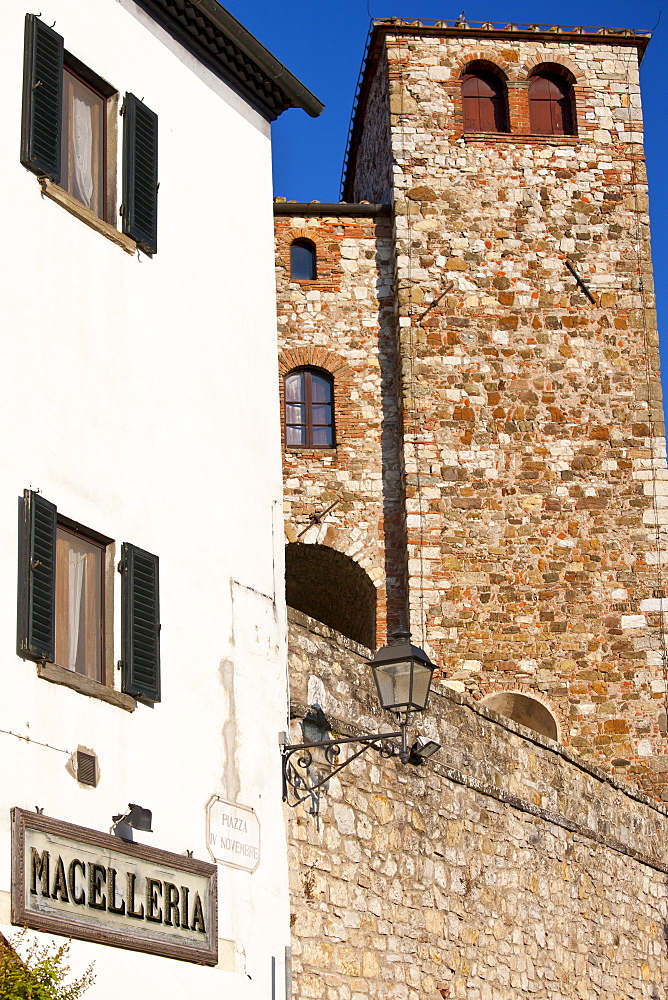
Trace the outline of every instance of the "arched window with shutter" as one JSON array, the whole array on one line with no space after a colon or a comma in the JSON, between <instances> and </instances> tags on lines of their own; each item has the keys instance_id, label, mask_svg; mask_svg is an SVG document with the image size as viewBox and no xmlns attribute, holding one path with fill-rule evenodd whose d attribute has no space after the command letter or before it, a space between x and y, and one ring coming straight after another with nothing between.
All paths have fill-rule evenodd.
<instances>
[{"instance_id":1,"label":"arched window with shutter","mask_svg":"<svg viewBox=\"0 0 668 1000\"><path fill-rule=\"evenodd\" d=\"M573 91L570 82L558 73L550 71L540 71L531 77L529 87L530 133L538 135L576 135Z\"/></svg>"},{"instance_id":2,"label":"arched window with shutter","mask_svg":"<svg viewBox=\"0 0 668 1000\"><path fill-rule=\"evenodd\" d=\"M300 368L289 372L285 377L285 441L287 447L326 448L334 447L333 379L326 371L314 368Z\"/></svg>"},{"instance_id":3,"label":"arched window with shutter","mask_svg":"<svg viewBox=\"0 0 668 1000\"><path fill-rule=\"evenodd\" d=\"M509 132L506 88L504 80L491 68L491 64L481 63L473 63L467 69L461 80L461 89L464 132L505 133Z\"/></svg>"},{"instance_id":4,"label":"arched window with shutter","mask_svg":"<svg viewBox=\"0 0 668 1000\"><path fill-rule=\"evenodd\" d=\"M317 268L316 249L314 243L307 239L298 239L293 241L290 247L290 278L293 280L315 280L317 277Z\"/></svg>"}]
</instances>

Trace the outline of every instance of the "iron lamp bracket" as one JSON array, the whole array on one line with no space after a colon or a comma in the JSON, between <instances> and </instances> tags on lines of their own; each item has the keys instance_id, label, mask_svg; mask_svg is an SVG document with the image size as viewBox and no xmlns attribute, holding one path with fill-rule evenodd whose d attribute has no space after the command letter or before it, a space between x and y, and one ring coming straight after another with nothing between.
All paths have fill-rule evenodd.
<instances>
[{"instance_id":1,"label":"iron lamp bracket","mask_svg":"<svg viewBox=\"0 0 668 1000\"><path fill-rule=\"evenodd\" d=\"M371 748L384 758L399 757L402 763L417 762L411 759L414 755L407 742L407 723L400 723L401 728L397 731L363 736L352 736L344 735L335 739L294 744L288 744L285 734L281 733L279 739L281 749L283 801L293 808L309 798L315 800L315 793L336 775ZM342 747L347 745L356 746L355 753L339 761ZM316 763L313 751L322 751L323 761ZM328 769L324 777L320 772L323 766Z\"/></svg>"}]
</instances>

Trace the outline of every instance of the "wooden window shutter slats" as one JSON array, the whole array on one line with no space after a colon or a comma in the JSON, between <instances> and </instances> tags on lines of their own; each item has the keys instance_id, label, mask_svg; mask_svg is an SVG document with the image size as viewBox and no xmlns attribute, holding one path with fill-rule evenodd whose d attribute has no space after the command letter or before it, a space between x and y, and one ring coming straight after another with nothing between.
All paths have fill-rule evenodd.
<instances>
[{"instance_id":1,"label":"wooden window shutter slats","mask_svg":"<svg viewBox=\"0 0 668 1000\"><path fill-rule=\"evenodd\" d=\"M572 89L568 82L554 74L533 75L529 87L530 132L539 135L575 135Z\"/></svg>"},{"instance_id":2,"label":"wooden window shutter slats","mask_svg":"<svg viewBox=\"0 0 668 1000\"><path fill-rule=\"evenodd\" d=\"M160 673L159 561L158 557L128 543L122 545L122 685L123 691L140 699L157 703L161 696Z\"/></svg>"},{"instance_id":3,"label":"wooden window shutter slats","mask_svg":"<svg viewBox=\"0 0 668 1000\"><path fill-rule=\"evenodd\" d=\"M37 174L50 176L56 183L60 180L61 146L62 92L64 39L33 14L27 14L25 22L24 70L21 147L21 163Z\"/></svg>"},{"instance_id":4,"label":"wooden window shutter slats","mask_svg":"<svg viewBox=\"0 0 668 1000\"><path fill-rule=\"evenodd\" d=\"M133 238L144 252L157 253L158 140L158 116L132 94L126 93L124 102L123 155L123 232Z\"/></svg>"},{"instance_id":5,"label":"wooden window shutter slats","mask_svg":"<svg viewBox=\"0 0 668 1000\"><path fill-rule=\"evenodd\" d=\"M508 128L505 86L503 81L490 72L474 70L466 74L462 79L461 89L464 132L506 133Z\"/></svg>"},{"instance_id":6,"label":"wooden window shutter slats","mask_svg":"<svg viewBox=\"0 0 668 1000\"><path fill-rule=\"evenodd\" d=\"M57 508L35 492L26 489L23 499L20 530L18 623L17 650L20 656L36 660L53 661L55 648L55 576Z\"/></svg>"}]
</instances>

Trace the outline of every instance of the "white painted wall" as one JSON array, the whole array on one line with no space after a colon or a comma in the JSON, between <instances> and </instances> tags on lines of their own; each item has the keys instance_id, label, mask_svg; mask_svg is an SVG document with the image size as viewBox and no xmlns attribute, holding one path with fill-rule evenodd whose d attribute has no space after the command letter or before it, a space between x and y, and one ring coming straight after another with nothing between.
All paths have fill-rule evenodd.
<instances>
[{"instance_id":1,"label":"white painted wall","mask_svg":"<svg viewBox=\"0 0 668 1000\"><path fill-rule=\"evenodd\" d=\"M136 7L132 0L43 0L40 15L65 38L65 48L120 91L136 93L159 117L159 248L156 257L130 256L42 195L36 178L19 163L24 6L5 4L1 39L0 174L3 178L0 409L3 424L0 478L0 728L69 752L86 745L99 754L102 781L96 789L81 787L64 768L68 755L0 733L0 922L8 922L6 893L10 887L10 806L43 807L45 815L106 831L114 814L133 801L153 809L154 834L136 835L145 843L207 860L204 807L214 793L255 808L261 821L262 861L254 875L219 867L220 937L237 942L237 966L269 997L271 956L276 956L280 999L284 949L289 942L287 873L277 732L285 727L286 683L282 558L280 441L277 393L270 133L266 122ZM139 705L134 714L38 678L35 665L15 656L17 500L26 486L39 489L62 513L117 540L133 542L161 557L162 702L153 709ZM115 661L120 657L120 576L115 574Z\"/></svg>"}]
</instances>

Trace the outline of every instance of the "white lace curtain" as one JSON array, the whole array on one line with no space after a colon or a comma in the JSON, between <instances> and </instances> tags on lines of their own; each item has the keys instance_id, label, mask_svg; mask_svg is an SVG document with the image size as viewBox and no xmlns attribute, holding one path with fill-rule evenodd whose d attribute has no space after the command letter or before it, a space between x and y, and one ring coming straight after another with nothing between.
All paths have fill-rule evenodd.
<instances>
[{"instance_id":1,"label":"white lace curtain","mask_svg":"<svg viewBox=\"0 0 668 1000\"><path fill-rule=\"evenodd\" d=\"M64 148L61 182L68 192L101 217L103 213L103 124L104 100L75 76L64 70L64 132L63 136Z\"/></svg>"},{"instance_id":2,"label":"white lace curtain","mask_svg":"<svg viewBox=\"0 0 668 1000\"><path fill-rule=\"evenodd\" d=\"M66 666L71 670L77 671L77 662L86 651L80 648L82 616L85 624L85 582L87 554L87 550L74 539L70 544L68 555L68 590L69 594L68 623L69 638L68 649L68 662Z\"/></svg>"},{"instance_id":3,"label":"white lace curtain","mask_svg":"<svg viewBox=\"0 0 668 1000\"><path fill-rule=\"evenodd\" d=\"M61 666L97 680L102 680L102 558L103 550L92 541L59 527L57 531L56 550L56 662Z\"/></svg>"}]
</instances>

